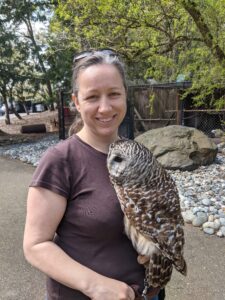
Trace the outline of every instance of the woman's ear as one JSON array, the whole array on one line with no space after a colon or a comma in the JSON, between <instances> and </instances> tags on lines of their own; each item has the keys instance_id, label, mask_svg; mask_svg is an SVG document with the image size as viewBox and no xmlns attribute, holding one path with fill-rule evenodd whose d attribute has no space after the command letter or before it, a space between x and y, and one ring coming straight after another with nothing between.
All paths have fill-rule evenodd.
<instances>
[{"instance_id":1,"label":"woman's ear","mask_svg":"<svg viewBox=\"0 0 225 300\"><path fill-rule=\"evenodd\" d=\"M75 105L77 110L80 112L80 107L79 102L77 97L73 92L72 94L72 101L73 101Z\"/></svg>"}]
</instances>

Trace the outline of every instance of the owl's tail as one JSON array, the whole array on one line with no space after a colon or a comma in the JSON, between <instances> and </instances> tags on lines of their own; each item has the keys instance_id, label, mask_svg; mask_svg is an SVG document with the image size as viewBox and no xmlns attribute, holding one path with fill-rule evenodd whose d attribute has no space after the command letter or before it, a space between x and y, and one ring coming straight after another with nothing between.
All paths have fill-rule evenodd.
<instances>
[{"instance_id":1,"label":"owl's tail","mask_svg":"<svg viewBox=\"0 0 225 300\"><path fill-rule=\"evenodd\" d=\"M187 265L185 260L183 256L181 256L177 259L175 259L174 264L175 267L177 271L181 273L181 274L186 276L187 274Z\"/></svg>"},{"instance_id":2,"label":"owl's tail","mask_svg":"<svg viewBox=\"0 0 225 300\"><path fill-rule=\"evenodd\" d=\"M163 288L170 281L172 273L173 267L171 260L164 256L160 253L154 253L150 259L149 263L147 267L146 272L148 278L146 278L149 284L149 286L155 287L159 287Z\"/></svg>"}]
</instances>

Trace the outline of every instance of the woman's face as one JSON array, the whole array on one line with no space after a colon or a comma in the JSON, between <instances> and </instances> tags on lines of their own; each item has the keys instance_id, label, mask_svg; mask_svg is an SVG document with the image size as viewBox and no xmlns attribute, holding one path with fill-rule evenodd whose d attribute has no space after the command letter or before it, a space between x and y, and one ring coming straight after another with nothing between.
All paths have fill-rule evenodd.
<instances>
[{"instance_id":1,"label":"woman's face","mask_svg":"<svg viewBox=\"0 0 225 300\"><path fill-rule=\"evenodd\" d=\"M118 128L124 117L126 112L126 93L120 73L115 66L104 64L100 65L93 65L84 70L80 71L78 78L78 97L73 96L74 101L77 108L80 113L84 123L83 131L87 134L98 137L114 138L117 134Z\"/></svg>"}]
</instances>

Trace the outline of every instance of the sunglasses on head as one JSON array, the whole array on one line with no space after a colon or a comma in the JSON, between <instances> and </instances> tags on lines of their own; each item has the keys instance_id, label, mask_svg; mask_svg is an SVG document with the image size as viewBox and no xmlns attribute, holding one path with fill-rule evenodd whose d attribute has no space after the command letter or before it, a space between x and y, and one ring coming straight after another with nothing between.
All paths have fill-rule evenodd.
<instances>
[{"instance_id":1,"label":"sunglasses on head","mask_svg":"<svg viewBox=\"0 0 225 300\"><path fill-rule=\"evenodd\" d=\"M73 60L74 65L76 63L80 60L86 57L87 57L98 54L102 54L112 56L117 56L117 54L114 50L110 49L101 49L97 50L93 50L87 51L83 51L75 55L75 56Z\"/></svg>"}]
</instances>

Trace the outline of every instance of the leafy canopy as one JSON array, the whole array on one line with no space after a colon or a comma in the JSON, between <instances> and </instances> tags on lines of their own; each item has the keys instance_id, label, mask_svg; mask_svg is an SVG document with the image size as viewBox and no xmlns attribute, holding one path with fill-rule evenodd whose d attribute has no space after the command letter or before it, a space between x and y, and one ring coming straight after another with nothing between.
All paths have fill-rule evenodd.
<instances>
[{"instance_id":1,"label":"leafy canopy","mask_svg":"<svg viewBox=\"0 0 225 300\"><path fill-rule=\"evenodd\" d=\"M131 80L152 77L159 82L172 81L176 80L181 73L185 80L192 80L191 91L196 94L196 105L202 105L205 98L213 95L214 89L224 89L225 74L225 0L198 0L194 1L188 0L122 0L66 0L59 0L52 21L51 28L54 33L66 40L65 49L74 49L74 52L94 48L110 47L119 52L124 57ZM213 99L210 105L221 107L225 105L224 95L218 100Z\"/></svg>"}]
</instances>

